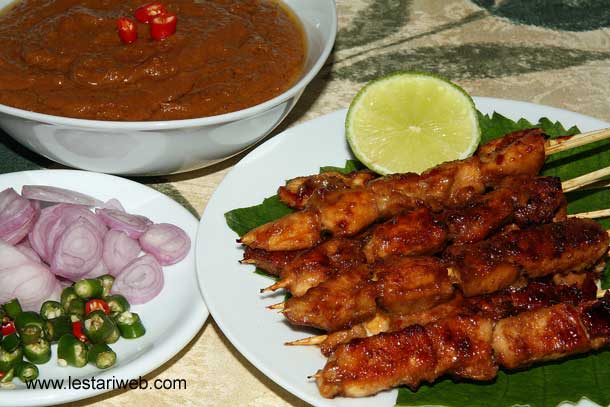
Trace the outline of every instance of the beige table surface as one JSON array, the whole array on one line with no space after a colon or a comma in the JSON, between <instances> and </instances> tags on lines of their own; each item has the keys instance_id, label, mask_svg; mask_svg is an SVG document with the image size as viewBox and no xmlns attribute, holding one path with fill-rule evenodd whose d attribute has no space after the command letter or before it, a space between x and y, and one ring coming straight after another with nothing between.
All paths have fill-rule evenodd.
<instances>
[{"instance_id":1,"label":"beige table surface","mask_svg":"<svg viewBox=\"0 0 610 407\"><path fill-rule=\"evenodd\" d=\"M334 52L322 71L307 90L293 112L275 134L285 128L347 106L362 84L375 77L396 70L426 70L439 73L457 82L473 95L518 99L568 109L610 121L610 13L599 1L523 0L486 1L450 0L337 0L340 30ZM187 379L187 390L145 390L115 391L65 406L175 406L303 406L307 405L269 380L236 351L210 318L191 343L169 362L149 374L148 378ZM242 158L243 154L235 158L206 169L161 180L165 184L158 186L178 198L183 197L200 215L217 186L234 164Z\"/></svg>"}]
</instances>

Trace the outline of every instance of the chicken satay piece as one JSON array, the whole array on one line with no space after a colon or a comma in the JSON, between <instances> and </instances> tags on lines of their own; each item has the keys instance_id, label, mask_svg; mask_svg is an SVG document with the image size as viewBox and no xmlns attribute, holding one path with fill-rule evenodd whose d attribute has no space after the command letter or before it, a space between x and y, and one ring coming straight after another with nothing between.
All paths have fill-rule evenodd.
<instances>
[{"instance_id":1,"label":"chicken satay piece","mask_svg":"<svg viewBox=\"0 0 610 407\"><path fill-rule=\"evenodd\" d=\"M356 340L338 347L328 360L324 368L314 375L320 392L325 397L345 396L352 397L368 396L383 390L403 384L415 389L423 382L431 382L445 374L472 380L490 380L494 378L499 367L514 369L526 367L537 362L553 360L601 348L610 342L610 298L606 298L576 306L560 304L527 312L495 322L488 318L458 316L438 321L424 326L413 325L399 331Z\"/></svg>"},{"instance_id":2,"label":"chicken satay piece","mask_svg":"<svg viewBox=\"0 0 610 407\"><path fill-rule=\"evenodd\" d=\"M424 205L438 211L443 207L453 207L466 205L474 196L482 194L486 187L495 185L502 176L509 175L536 175L544 163L544 137L538 129L527 132L521 132L519 137L509 136L510 143L495 143L503 150L487 149L483 161L477 155L464 160L444 163L420 175L414 174L397 174L376 179L369 182L363 187L331 192L299 212L287 215L280 219L261 226L247 233L241 238L241 242L246 245L267 250L295 250L308 248L319 243L325 235L340 236L352 236L375 221L386 219L404 210L413 209Z\"/></svg>"},{"instance_id":3,"label":"chicken satay piece","mask_svg":"<svg viewBox=\"0 0 610 407\"><path fill-rule=\"evenodd\" d=\"M526 275L532 278L542 277L551 273L566 273L573 272L577 273L592 266L608 251L609 237L606 231L594 220L573 218L566 221L528 228L518 232L512 232L493 238L495 246L503 248L506 256L525 270Z\"/></svg>"},{"instance_id":4,"label":"chicken satay piece","mask_svg":"<svg viewBox=\"0 0 610 407\"><path fill-rule=\"evenodd\" d=\"M590 349L590 345L586 331L580 319L580 313L576 307L566 304L559 304L554 306L524 313L517 316L500 320L494 329L492 345L494 349L497 362L502 366L511 369L528 366L535 362L557 359L572 354L584 352Z\"/></svg>"},{"instance_id":5,"label":"chicken satay piece","mask_svg":"<svg viewBox=\"0 0 610 407\"><path fill-rule=\"evenodd\" d=\"M534 175L539 173L544 163L545 157L545 142L547 137L541 129L536 128L514 132L488 142L480 146L475 154L479 157L482 163L481 172L487 183L493 184L503 177L525 174Z\"/></svg>"},{"instance_id":6,"label":"chicken satay piece","mask_svg":"<svg viewBox=\"0 0 610 407\"><path fill-rule=\"evenodd\" d=\"M445 373L451 373L478 380L492 379L496 375L497 367L493 362L491 345L492 321L479 317L458 317L436 322L425 327L420 325L412 325L398 332L386 333L362 339L357 339L347 344L339 346L329 358L324 368L316 374L316 381L321 395L328 398L340 395L351 397L361 397L377 393L382 390L402 385L415 389L423 382L431 382Z\"/></svg>"},{"instance_id":7,"label":"chicken satay piece","mask_svg":"<svg viewBox=\"0 0 610 407\"><path fill-rule=\"evenodd\" d=\"M243 258L239 263L246 264L252 264L272 275L279 276L283 271L302 251L280 251L272 252L258 249L254 249L246 246L244 252Z\"/></svg>"},{"instance_id":8,"label":"chicken satay piece","mask_svg":"<svg viewBox=\"0 0 610 407\"><path fill-rule=\"evenodd\" d=\"M340 238L333 238L301 254L285 266L280 281L269 289L275 289L281 287L287 288L294 297L303 296L311 288L346 270L351 270L367 262L362 250L362 241Z\"/></svg>"},{"instance_id":9,"label":"chicken satay piece","mask_svg":"<svg viewBox=\"0 0 610 407\"><path fill-rule=\"evenodd\" d=\"M455 243L471 243L483 240L492 233L508 223L514 223L521 227L533 224L540 224L565 219L565 209L567 202L561 187L561 181L556 177L540 177L516 176L504 178L494 190L480 197L470 206L466 208L444 211L440 215L448 228L448 239Z\"/></svg>"},{"instance_id":10,"label":"chicken satay piece","mask_svg":"<svg viewBox=\"0 0 610 407\"><path fill-rule=\"evenodd\" d=\"M422 208L414 211L409 211L394 217L388 221L378 225L365 237L364 254L369 263L395 255L411 256L420 255L430 255L441 251L445 246L448 238L447 227L441 222L437 218L429 208Z\"/></svg>"},{"instance_id":11,"label":"chicken satay piece","mask_svg":"<svg viewBox=\"0 0 610 407\"><path fill-rule=\"evenodd\" d=\"M565 221L532 227L528 229L518 230L495 236L488 240L470 245L452 246L445 253L445 260L455 275L457 283L466 297L488 293L507 287L517 280L522 273L531 278L535 278L558 273L580 272L591 267L607 252L609 240L607 232L596 222L586 219L573 218Z\"/></svg>"},{"instance_id":12,"label":"chicken satay piece","mask_svg":"<svg viewBox=\"0 0 610 407\"><path fill-rule=\"evenodd\" d=\"M294 209L300 210L304 208L312 197L318 196L330 191L359 187L363 187L368 181L378 177L378 175L368 170L363 170L344 174L334 171L329 171L309 176L295 178L290 180L283 186L278 189L278 196L280 200L290 207Z\"/></svg>"},{"instance_id":13,"label":"chicken satay piece","mask_svg":"<svg viewBox=\"0 0 610 407\"><path fill-rule=\"evenodd\" d=\"M375 274L377 293L377 303L384 310L390 313L414 313L429 309L441 303L449 301L455 295L455 290L447 272L447 269L439 259L432 257L395 257L379 264L375 269Z\"/></svg>"},{"instance_id":14,"label":"chicken satay piece","mask_svg":"<svg viewBox=\"0 0 610 407\"><path fill-rule=\"evenodd\" d=\"M337 278L326 281L308 292L306 296L289 298L284 304L283 314L290 322L296 325L309 326L330 331L346 329L353 325L372 318L376 311L376 293L375 286L369 282L369 270L365 267L361 267L353 272L340 274Z\"/></svg>"}]
</instances>

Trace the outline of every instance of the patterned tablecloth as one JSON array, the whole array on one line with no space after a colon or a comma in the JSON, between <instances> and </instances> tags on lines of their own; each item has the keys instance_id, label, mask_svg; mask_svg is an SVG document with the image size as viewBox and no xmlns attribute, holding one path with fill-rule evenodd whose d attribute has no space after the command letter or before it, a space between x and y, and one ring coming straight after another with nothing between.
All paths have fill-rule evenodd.
<instances>
[{"instance_id":1,"label":"patterned tablecloth","mask_svg":"<svg viewBox=\"0 0 610 407\"><path fill-rule=\"evenodd\" d=\"M335 50L318 76L306 90L298 105L274 135L285 128L346 106L364 82L395 70L425 70L441 74L457 82L473 95L517 99L564 108L610 121L610 7L607 0L337 0L339 30ZM212 320L208 320L194 340L172 360L148 375L148 379L156 378L167 379L183 378L187 380L187 390L116 391L67 405L74 406L97 405L113 406L136 405L226 406L302 406L306 405L268 379L240 355L224 336ZM166 193L196 213L201 214L215 188L234 164L242 158L242 154L233 159L202 170L160 179L142 178L138 180ZM54 168L60 167L23 149L5 135L0 146L0 171L9 172L43 167Z\"/></svg>"}]
</instances>

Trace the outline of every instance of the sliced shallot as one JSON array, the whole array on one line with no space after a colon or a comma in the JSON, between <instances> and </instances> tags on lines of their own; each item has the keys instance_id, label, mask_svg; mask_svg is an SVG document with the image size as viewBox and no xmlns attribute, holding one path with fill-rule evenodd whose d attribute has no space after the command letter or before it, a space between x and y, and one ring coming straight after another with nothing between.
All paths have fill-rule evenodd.
<instances>
[{"instance_id":1,"label":"sliced shallot","mask_svg":"<svg viewBox=\"0 0 610 407\"><path fill-rule=\"evenodd\" d=\"M51 271L55 274L75 281L90 272L98 263L101 259L102 255L103 245L102 237L99 233L98 229L86 218L79 218L65 229L55 244L51 261Z\"/></svg>"},{"instance_id":2,"label":"sliced shallot","mask_svg":"<svg viewBox=\"0 0 610 407\"><path fill-rule=\"evenodd\" d=\"M117 276L111 289L111 293L123 295L131 304L142 304L148 302L160 292L164 284L164 278L162 268L152 255L144 255L135 259L126 266Z\"/></svg>"},{"instance_id":3,"label":"sliced shallot","mask_svg":"<svg viewBox=\"0 0 610 407\"><path fill-rule=\"evenodd\" d=\"M29 244L27 244L27 240L15 246L19 251L25 255L30 259L38 263L42 263L42 261L39 255L33 250Z\"/></svg>"},{"instance_id":4,"label":"sliced shallot","mask_svg":"<svg viewBox=\"0 0 610 407\"><path fill-rule=\"evenodd\" d=\"M109 274L109 271L103 259L101 259L96 266L85 275L80 278L85 279L90 279L99 277L103 275Z\"/></svg>"},{"instance_id":5,"label":"sliced shallot","mask_svg":"<svg viewBox=\"0 0 610 407\"><path fill-rule=\"evenodd\" d=\"M125 208L123 206L119 200L115 198L111 198L100 206L100 208L107 209L112 209L117 210L122 212L126 212Z\"/></svg>"},{"instance_id":6,"label":"sliced shallot","mask_svg":"<svg viewBox=\"0 0 610 407\"><path fill-rule=\"evenodd\" d=\"M47 267L30 259L16 248L4 242L0 241L0 303L6 302L13 298L17 298L20 302L24 310L32 310L39 311L41 303L48 299L58 299L61 288L59 282Z\"/></svg>"},{"instance_id":7,"label":"sliced shallot","mask_svg":"<svg viewBox=\"0 0 610 407\"><path fill-rule=\"evenodd\" d=\"M72 225L78 218L87 219L92 226L96 229L101 237L106 233L107 229L104 223L92 212L84 206L67 204L55 205L58 217L49 228L46 238L46 249L47 257L45 260L50 263L54 252L56 243L58 239L70 225Z\"/></svg>"},{"instance_id":8,"label":"sliced shallot","mask_svg":"<svg viewBox=\"0 0 610 407\"><path fill-rule=\"evenodd\" d=\"M37 210L38 206L27 199L22 197L11 188L8 188L0 192L0 239L1 239L11 244L15 244L22 240L31 230L38 212Z\"/></svg>"},{"instance_id":9,"label":"sliced shallot","mask_svg":"<svg viewBox=\"0 0 610 407\"><path fill-rule=\"evenodd\" d=\"M89 206L98 206L102 204L102 202L92 197L82 193L71 190L53 186L33 185L24 185L22 188L22 194L25 198L47 202L58 203L64 203Z\"/></svg>"},{"instance_id":10,"label":"sliced shallot","mask_svg":"<svg viewBox=\"0 0 610 407\"><path fill-rule=\"evenodd\" d=\"M190 249L191 243L189 236L180 228L172 224L162 223L151 225L148 229L139 239L142 250L152 255L158 260L161 265L170 265L181 261L188 253Z\"/></svg>"},{"instance_id":11,"label":"sliced shallot","mask_svg":"<svg viewBox=\"0 0 610 407\"><path fill-rule=\"evenodd\" d=\"M49 233L54 224L59 221L59 213L62 205L56 205L41 209L38 219L30 232L28 238L30 244L33 250L44 260L48 262L50 254L47 250L47 244Z\"/></svg>"},{"instance_id":12,"label":"sliced shallot","mask_svg":"<svg viewBox=\"0 0 610 407\"><path fill-rule=\"evenodd\" d=\"M122 269L139 255L141 248L137 240L130 238L125 232L118 230L110 230L104 237L103 243L104 245L102 257L108 268L109 273L116 277Z\"/></svg>"},{"instance_id":13,"label":"sliced shallot","mask_svg":"<svg viewBox=\"0 0 610 407\"><path fill-rule=\"evenodd\" d=\"M131 214L114 209L104 208L99 208L95 211L101 218L104 223L111 229L119 230L125 232L130 237L137 240L148 228L153 223L150 219L144 216Z\"/></svg>"}]
</instances>

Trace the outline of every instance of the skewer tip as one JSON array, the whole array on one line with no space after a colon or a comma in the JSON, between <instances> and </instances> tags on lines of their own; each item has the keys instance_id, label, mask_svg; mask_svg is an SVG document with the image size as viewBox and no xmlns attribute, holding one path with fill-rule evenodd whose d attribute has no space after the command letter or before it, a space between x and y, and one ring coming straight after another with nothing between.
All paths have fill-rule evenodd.
<instances>
[{"instance_id":1,"label":"skewer tip","mask_svg":"<svg viewBox=\"0 0 610 407\"><path fill-rule=\"evenodd\" d=\"M318 345L322 343L326 340L327 336L328 335L319 335L317 336L309 337L285 343L286 346L309 346Z\"/></svg>"},{"instance_id":2,"label":"skewer tip","mask_svg":"<svg viewBox=\"0 0 610 407\"><path fill-rule=\"evenodd\" d=\"M280 310L284 310L285 306L285 302L279 302L281 303L274 304L266 307L267 309L274 310L278 309Z\"/></svg>"},{"instance_id":3,"label":"skewer tip","mask_svg":"<svg viewBox=\"0 0 610 407\"><path fill-rule=\"evenodd\" d=\"M279 289L284 288L288 286L288 282L286 280L282 280L272 284L272 285L262 289L260 291L261 294L265 292L274 291L278 290Z\"/></svg>"},{"instance_id":4,"label":"skewer tip","mask_svg":"<svg viewBox=\"0 0 610 407\"><path fill-rule=\"evenodd\" d=\"M307 376L307 379L316 379L316 380L321 377L321 373L319 371L315 373L315 374Z\"/></svg>"}]
</instances>

